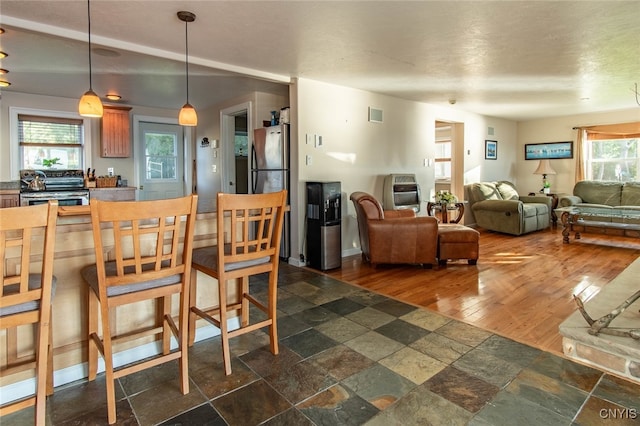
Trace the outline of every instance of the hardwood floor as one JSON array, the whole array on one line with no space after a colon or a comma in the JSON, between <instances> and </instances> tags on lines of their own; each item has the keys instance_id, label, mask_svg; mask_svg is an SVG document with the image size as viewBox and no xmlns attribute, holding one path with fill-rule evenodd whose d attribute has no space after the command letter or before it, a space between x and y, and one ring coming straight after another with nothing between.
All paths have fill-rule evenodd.
<instances>
[{"instance_id":1,"label":"hardwood floor","mask_svg":"<svg viewBox=\"0 0 640 426\"><path fill-rule=\"evenodd\" d=\"M558 327L576 308L572 297L575 293L585 301L589 299L640 255L640 240L630 238L583 234L581 240L571 239L570 244L562 244L561 226L517 237L481 230L480 245L480 256L477 266L469 266L466 261L449 262L447 266L428 269L410 265L381 265L376 268L362 262L360 255L344 258L341 268L325 272L330 276L409 303L423 307L529 345L558 354L562 354L562 345Z\"/></svg>"}]
</instances>

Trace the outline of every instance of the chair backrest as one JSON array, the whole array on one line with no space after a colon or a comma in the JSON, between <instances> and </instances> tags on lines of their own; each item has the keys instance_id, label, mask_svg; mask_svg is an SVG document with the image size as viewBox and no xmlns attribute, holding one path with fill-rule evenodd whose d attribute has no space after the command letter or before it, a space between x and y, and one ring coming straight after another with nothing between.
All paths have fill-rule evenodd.
<instances>
[{"instance_id":1,"label":"chair backrest","mask_svg":"<svg viewBox=\"0 0 640 426\"><path fill-rule=\"evenodd\" d=\"M24 207L17 207L0 209L0 312L2 328L12 327L19 324L37 322L41 320L48 321L51 302L54 249L58 206L57 201L51 201L47 204ZM38 272L32 270L31 263L38 260L41 255L41 265Z\"/></svg>"},{"instance_id":2,"label":"chair backrest","mask_svg":"<svg viewBox=\"0 0 640 426\"><path fill-rule=\"evenodd\" d=\"M147 201L110 201L92 200L90 204L94 242L96 249L96 262L101 299L113 293L124 293L127 287L115 288L141 282L172 280L182 273L188 282L191 267L192 245L194 232L197 203L197 195L190 195L185 197ZM180 240L183 240L183 250L179 250ZM112 261L107 265L104 261Z\"/></svg>"},{"instance_id":3,"label":"chair backrest","mask_svg":"<svg viewBox=\"0 0 640 426\"><path fill-rule=\"evenodd\" d=\"M217 199L218 259L222 261L225 269L229 271L229 265L234 264L238 267L251 266L252 262L265 263L260 261L268 257L271 262L275 264L278 262L287 197L287 190L277 192L260 194L238 194L218 193Z\"/></svg>"},{"instance_id":4,"label":"chair backrest","mask_svg":"<svg viewBox=\"0 0 640 426\"><path fill-rule=\"evenodd\" d=\"M384 212L380 203L376 198L369 194L364 192L355 192L350 195L350 197L355 207L359 232L361 247L361 249L368 259L370 251L369 246L369 241L368 224L369 220L380 220L384 219Z\"/></svg>"}]
</instances>

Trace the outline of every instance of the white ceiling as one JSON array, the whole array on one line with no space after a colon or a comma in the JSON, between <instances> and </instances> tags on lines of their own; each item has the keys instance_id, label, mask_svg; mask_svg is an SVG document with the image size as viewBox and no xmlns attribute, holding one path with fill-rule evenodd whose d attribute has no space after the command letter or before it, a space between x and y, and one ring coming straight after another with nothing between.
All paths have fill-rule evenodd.
<instances>
[{"instance_id":1,"label":"white ceiling","mask_svg":"<svg viewBox=\"0 0 640 426\"><path fill-rule=\"evenodd\" d=\"M185 25L175 14L182 9L196 13L197 19L189 25L190 101L198 110L250 90L287 93L286 84L293 76L317 80L426 103L449 106L452 99L456 100L454 108L517 120L639 107L634 87L640 84L640 1L245 1L91 0L93 89L101 95L113 90L123 96L123 103L179 109L185 101ZM10 73L4 77L13 84L2 90L77 98L88 89L87 4L85 0L2 0L0 23L8 32L0 36L0 49L11 55L0 62Z\"/></svg>"}]
</instances>

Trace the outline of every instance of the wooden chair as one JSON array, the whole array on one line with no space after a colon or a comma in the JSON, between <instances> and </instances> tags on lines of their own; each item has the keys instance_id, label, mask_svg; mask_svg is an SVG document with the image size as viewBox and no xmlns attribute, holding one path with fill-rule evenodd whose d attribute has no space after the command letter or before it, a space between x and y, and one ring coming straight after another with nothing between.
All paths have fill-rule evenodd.
<instances>
[{"instance_id":1,"label":"wooden chair","mask_svg":"<svg viewBox=\"0 0 640 426\"><path fill-rule=\"evenodd\" d=\"M99 351L104 358L106 378L108 417L109 424L116 422L115 379L176 359L179 361L181 393L189 393L187 332L188 318L188 289L190 280L192 247L197 203L197 195L179 198L149 201L115 202L92 200L90 205L96 260L96 264L83 268L82 275L89 287L88 296L88 350L89 380L96 379ZM121 366L114 366L115 343L153 336L157 339L161 336L161 353ZM137 318L136 322L140 328L121 320L116 328L116 307L146 300L156 300L158 313L149 315L149 324L145 327L144 318ZM180 299L178 326L173 320L171 308L171 297L177 293ZM176 337L177 349L171 351L171 333ZM183 237L183 249L179 250L179 243ZM101 318L101 332L98 326Z\"/></svg>"},{"instance_id":2,"label":"wooden chair","mask_svg":"<svg viewBox=\"0 0 640 426\"><path fill-rule=\"evenodd\" d=\"M286 207L287 191L283 191L264 194L227 194L219 193L217 197L217 221L218 245L195 249L193 253L190 305L189 344L193 344L195 336L195 324L197 317L203 318L220 329L225 374L231 374L229 339L269 325L271 353L278 355L278 345L276 321L276 302L279 255L284 213ZM218 280L218 305L201 309L196 306L197 294L197 270ZM266 303L259 301L249 293L249 276L268 272L268 294ZM249 302L267 314L266 319L250 324L249 317ZM240 279L236 301L228 303L227 281ZM230 331L228 327L228 315L229 311L239 311L241 319L240 328Z\"/></svg>"},{"instance_id":3,"label":"wooden chair","mask_svg":"<svg viewBox=\"0 0 640 426\"><path fill-rule=\"evenodd\" d=\"M54 249L58 206L56 201L51 201L47 204L0 209L0 251L1 255L0 272L1 280L0 293L0 324L7 338L7 366L3 365L1 371L2 377L19 369L35 368L36 391L33 396L8 403L0 407L0 416L7 414L35 405L35 425L45 425L46 396L53 393L53 354L51 324L51 306L55 285L53 274ZM18 355L17 327L25 325L35 325L34 353L36 357ZM40 263L40 266L32 266L32 263ZM39 269L39 273L33 272L33 268Z\"/></svg>"}]
</instances>

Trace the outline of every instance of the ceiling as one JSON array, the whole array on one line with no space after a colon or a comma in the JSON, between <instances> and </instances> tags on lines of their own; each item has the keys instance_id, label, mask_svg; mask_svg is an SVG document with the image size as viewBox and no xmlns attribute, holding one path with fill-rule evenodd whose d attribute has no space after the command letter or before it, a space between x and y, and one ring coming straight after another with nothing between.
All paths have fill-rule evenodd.
<instances>
[{"instance_id":1,"label":"ceiling","mask_svg":"<svg viewBox=\"0 0 640 426\"><path fill-rule=\"evenodd\" d=\"M180 9L196 13L196 20L189 24L189 100L198 110L252 90L287 94L290 78L299 77L336 84L407 99L520 121L544 117L616 110L638 107L636 88L640 83L640 1L243 1L93 0L91 4L93 87L98 94L117 92L125 104L179 109L185 101L185 24L176 17ZM2 0L0 23L7 31L0 36L0 49L10 54L0 65L11 72L3 77L12 83L8 91L77 98L88 89L87 4L84 0Z\"/></svg>"}]
</instances>

